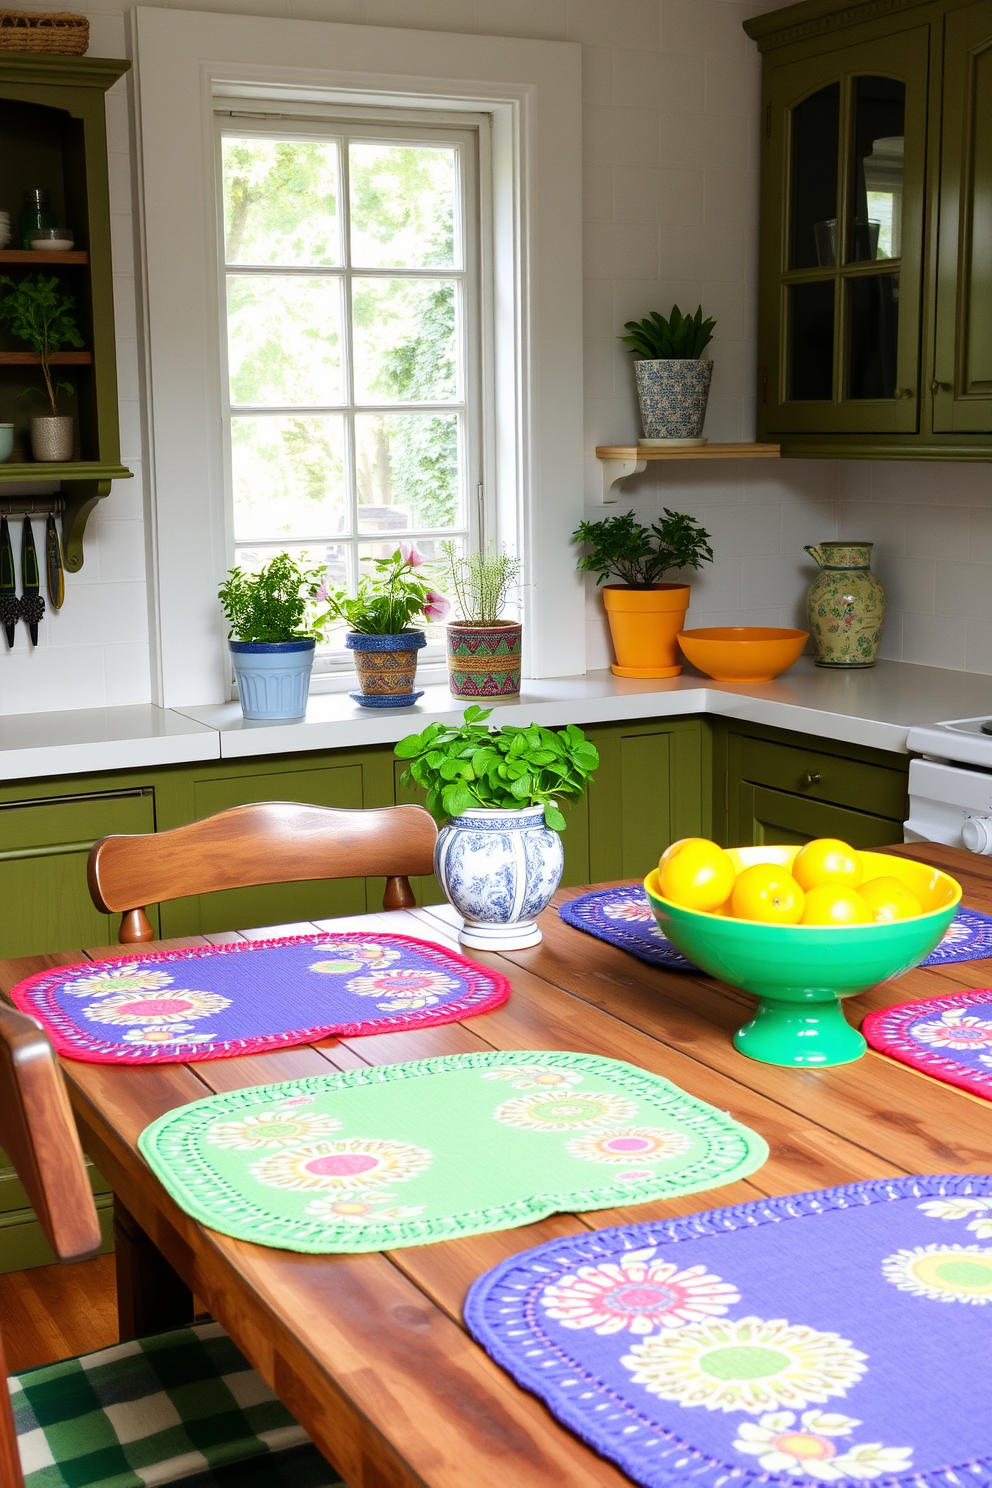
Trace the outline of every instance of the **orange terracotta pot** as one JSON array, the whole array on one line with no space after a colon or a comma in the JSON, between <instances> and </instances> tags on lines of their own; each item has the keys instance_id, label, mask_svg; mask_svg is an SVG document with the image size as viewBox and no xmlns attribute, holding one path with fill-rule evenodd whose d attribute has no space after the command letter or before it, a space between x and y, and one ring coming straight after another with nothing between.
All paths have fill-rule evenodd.
<instances>
[{"instance_id":1,"label":"orange terracotta pot","mask_svg":"<svg viewBox=\"0 0 992 1488\"><path fill-rule=\"evenodd\" d=\"M690 585L660 582L648 589L636 589L623 585L604 585L602 591L617 660L611 667L615 675L640 678L661 678L679 675L682 669L676 638L682 629L690 597Z\"/></svg>"}]
</instances>

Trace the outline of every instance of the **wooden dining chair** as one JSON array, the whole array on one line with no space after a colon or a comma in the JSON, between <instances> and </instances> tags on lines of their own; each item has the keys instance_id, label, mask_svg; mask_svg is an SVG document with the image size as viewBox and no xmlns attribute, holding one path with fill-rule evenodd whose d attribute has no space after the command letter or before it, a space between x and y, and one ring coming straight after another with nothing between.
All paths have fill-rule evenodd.
<instances>
[{"instance_id":1,"label":"wooden dining chair","mask_svg":"<svg viewBox=\"0 0 992 1488\"><path fill-rule=\"evenodd\" d=\"M432 817L422 807L411 805L365 810L350 810L283 802L264 802L237 806L191 824L154 834L108 836L95 843L88 858L88 885L98 910L123 913L118 939L125 945L153 940L155 934L146 914L147 904L220 890L305 880L385 875L384 909L410 908L417 903L408 876L431 874L437 829Z\"/></svg>"},{"instance_id":2,"label":"wooden dining chair","mask_svg":"<svg viewBox=\"0 0 992 1488\"><path fill-rule=\"evenodd\" d=\"M0 1485L4 1488L105 1488L131 1482L187 1488L327 1488L342 1481L216 1322L128 1342L98 1352L20 1373L8 1379L0 1337ZM93 1254L100 1246L101 1234L80 1143L57 1058L46 1034L34 1019L0 1002L0 1138L29 1196L47 1239L59 1260L76 1261Z\"/></svg>"}]
</instances>

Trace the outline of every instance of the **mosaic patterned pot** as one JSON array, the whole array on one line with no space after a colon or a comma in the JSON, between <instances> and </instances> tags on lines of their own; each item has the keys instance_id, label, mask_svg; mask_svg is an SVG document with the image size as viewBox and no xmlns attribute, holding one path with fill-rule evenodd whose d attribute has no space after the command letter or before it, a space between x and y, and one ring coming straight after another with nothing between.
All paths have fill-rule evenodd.
<instances>
[{"instance_id":1,"label":"mosaic patterned pot","mask_svg":"<svg viewBox=\"0 0 992 1488\"><path fill-rule=\"evenodd\" d=\"M521 648L522 626L519 622L497 621L487 625L480 622L454 622L447 625L447 651L450 691L454 696L468 699L519 695L521 678Z\"/></svg>"},{"instance_id":2,"label":"mosaic patterned pot","mask_svg":"<svg viewBox=\"0 0 992 1488\"><path fill-rule=\"evenodd\" d=\"M315 651L315 640L299 639L283 642L247 642L231 640L229 644L243 715L248 720L290 721L303 718L306 713L310 680Z\"/></svg>"},{"instance_id":3,"label":"mosaic patterned pot","mask_svg":"<svg viewBox=\"0 0 992 1488\"><path fill-rule=\"evenodd\" d=\"M434 855L435 873L448 900L466 921L458 937L461 943L469 948L496 950L524 949L540 943L543 934L533 918L547 906L559 883L563 869L563 850L559 834L545 826L543 805L515 810L480 809L455 817L439 832Z\"/></svg>"},{"instance_id":4,"label":"mosaic patterned pot","mask_svg":"<svg viewBox=\"0 0 992 1488\"><path fill-rule=\"evenodd\" d=\"M869 568L873 544L832 541L804 548L822 568L809 588L807 596L808 621L815 648L815 665L823 667L868 667L874 665L883 629L885 604L885 590Z\"/></svg>"},{"instance_id":5,"label":"mosaic patterned pot","mask_svg":"<svg viewBox=\"0 0 992 1488\"><path fill-rule=\"evenodd\" d=\"M369 635L349 631L344 644L354 652L361 690L350 696L361 706L380 708L411 706L424 692L414 688L418 650L426 645L427 639L423 631L412 631L390 636Z\"/></svg>"},{"instance_id":6,"label":"mosaic patterned pot","mask_svg":"<svg viewBox=\"0 0 992 1488\"><path fill-rule=\"evenodd\" d=\"M696 359L636 360L634 367L645 439L699 439L702 434L713 369L713 361Z\"/></svg>"},{"instance_id":7,"label":"mosaic patterned pot","mask_svg":"<svg viewBox=\"0 0 992 1488\"><path fill-rule=\"evenodd\" d=\"M30 439L33 457L36 462L64 462L72 460L74 449L74 432L72 415L64 416L40 416L29 419Z\"/></svg>"}]
</instances>

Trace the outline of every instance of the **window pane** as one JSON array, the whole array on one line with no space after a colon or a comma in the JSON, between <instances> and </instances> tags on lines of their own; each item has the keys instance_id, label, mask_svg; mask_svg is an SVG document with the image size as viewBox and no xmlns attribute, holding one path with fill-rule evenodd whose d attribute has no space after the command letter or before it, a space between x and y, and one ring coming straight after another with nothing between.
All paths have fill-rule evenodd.
<instances>
[{"instance_id":1,"label":"window pane","mask_svg":"<svg viewBox=\"0 0 992 1488\"><path fill-rule=\"evenodd\" d=\"M356 466L359 530L364 533L379 532L400 533L409 529L437 529L459 525L459 439L457 414L357 414L355 420Z\"/></svg>"},{"instance_id":2,"label":"window pane","mask_svg":"<svg viewBox=\"0 0 992 1488\"><path fill-rule=\"evenodd\" d=\"M270 540L332 537L347 530L344 478L344 421L342 416L235 416L231 423L235 537L239 543Z\"/></svg>"},{"instance_id":3,"label":"window pane","mask_svg":"<svg viewBox=\"0 0 992 1488\"><path fill-rule=\"evenodd\" d=\"M337 143L224 137L223 160L226 254L228 263L329 265L341 263L340 234L338 214L340 169Z\"/></svg>"},{"instance_id":4,"label":"window pane","mask_svg":"<svg viewBox=\"0 0 992 1488\"><path fill-rule=\"evenodd\" d=\"M839 148L840 96L839 84L833 83L807 98L792 111L792 153L790 267L796 268L832 265L836 260L837 181Z\"/></svg>"},{"instance_id":5,"label":"window pane","mask_svg":"<svg viewBox=\"0 0 992 1488\"><path fill-rule=\"evenodd\" d=\"M355 266L420 268L455 265L454 215L457 161L455 150L354 142L350 146L351 261Z\"/></svg>"},{"instance_id":6,"label":"window pane","mask_svg":"<svg viewBox=\"0 0 992 1488\"><path fill-rule=\"evenodd\" d=\"M853 235L849 256L853 261L898 258L901 253L901 235L905 100L905 84L890 78L862 75L855 83L855 166L854 187L855 193Z\"/></svg>"},{"instance_id":7,"label":"window pane","mask_svg":"<svg viewBox=\"0 0 992 1488\"><path fill-rule=\"evenodd\" d=\"M328 580L332 587L348 584L348 551L344 545L316 541L306 544L243 545L236 548L234 562L249 572L256 572L278 552L288 552L304 567L325 566Z\"/></svg>"},{"instance_id":8,"label":"window pane","mask_svg":"<svg viewBox=\"0 0 992 1488\"><path fill-rule=\"evenodd\" d=\"M832 281L792 286L789 291L789 398L793 400L830 400L833 395L834 286Z\"/></svg>"},{"instance_id":9,"label":"window pane","mask_svg":"<svg viewBox=\"0 0 992 1488\"><path fill-rule=\"evenodd\" d=\"M353 338L356 402L449 402L459 397L456 358L456 284L449 280L357 279L353 280Z\"/></svg>"},{"instance_id":10,"label":"window pane","mask_svg":"<svg viewBox=\"0 0 992 1488\"><path fill-rule=\"evenodd\" d=\"M340 403L345 399L341 357L341 281L337 278L232 274L228 276L228 345L232 403L253 406L318 405Z\"/></svg>"},{"instance_id":11,"label":"window pane","mask_svg":"<svg viewBox=\"0 0 992 1488\"><path fill-rule=\"evenodd\" d=\"M893 399L896 388L899 278L898 274L883 274L851 279L850 283L848 397L852 399Z\"/></svg>"}]
</instances>

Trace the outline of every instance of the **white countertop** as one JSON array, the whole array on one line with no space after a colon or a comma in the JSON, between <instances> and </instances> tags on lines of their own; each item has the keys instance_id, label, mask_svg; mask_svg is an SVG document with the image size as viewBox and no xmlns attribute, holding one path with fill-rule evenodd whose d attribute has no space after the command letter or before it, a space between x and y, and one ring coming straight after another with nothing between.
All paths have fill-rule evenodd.
<instances>
[{"instance_id":1,"label":"white countertop","mask_svg":"<svg viewBox=\"0 0 992 1488\"><path fill-rule=\"evenodd\" d=\"M493 702L494 718L553 726L572 722L582 726L597 723L706 713L902 753L910 726L964 717L992 716L992 677L885 660L870 669L845 672L817 669L806 656L778 680L761 684L716 683L689 669L674 679L640 680L617 678L608 669L581 676L525 681L520 698ZM346 692L312 696L305 721L277 724L245 722L236 703L166 710L147 705L0 717L0 781L226 758L238 758L393 743L433 721L457 722L462 712L444 685L430 686L412 708L380 711L358 707Z\"/></svg>"}]
</instances>

